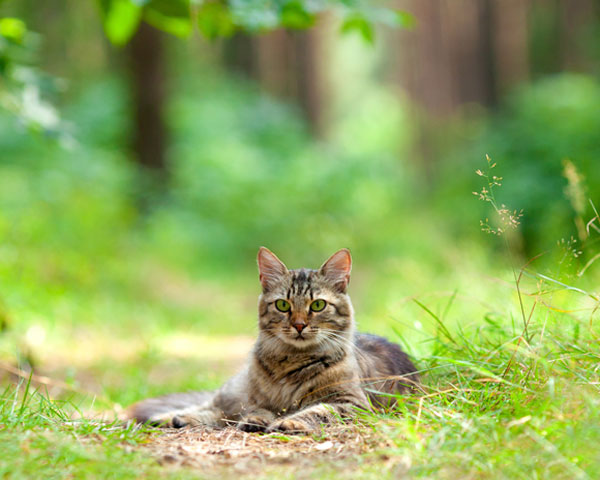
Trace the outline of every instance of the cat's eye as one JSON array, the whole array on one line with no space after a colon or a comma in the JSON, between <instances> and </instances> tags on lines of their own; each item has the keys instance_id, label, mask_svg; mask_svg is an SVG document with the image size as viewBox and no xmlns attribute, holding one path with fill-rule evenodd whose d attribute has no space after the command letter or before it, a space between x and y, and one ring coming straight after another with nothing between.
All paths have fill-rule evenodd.
<instances>
[{"instance_id":1,"label":"cat's eye","mask_svg":"<svg viewBox=\"0 0 600 480\"><path fill-rule=\"evenodd\" d=\"M277 299L279 300L276 300L275 305L277 309L278 310L282 312L287 312L290 310L291 306L289 302L285 300L281 299Z\"/></svg>"},{"instance_id":2,"label":"cat's eye","mask_svg":"<svg viewBox=\"0 0 600 480\"><path fill-rule=\"evenodd\" d=\"M313 301L310 306L310 310L314 312L319 312L323 310L325 308L326 304L325 300L321 299L316 299L318 300Z\"/></svg>"}]
</instances>

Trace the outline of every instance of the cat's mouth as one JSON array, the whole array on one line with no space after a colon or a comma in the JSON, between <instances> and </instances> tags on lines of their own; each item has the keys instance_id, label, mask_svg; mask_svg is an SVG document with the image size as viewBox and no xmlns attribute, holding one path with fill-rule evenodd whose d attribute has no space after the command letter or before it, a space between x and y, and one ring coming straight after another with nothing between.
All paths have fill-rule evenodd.
<instances>
[{"instance_id":1,"label":"cat's mouth","mask_svg":"<svg viewBox=\"0 0 600 480\"><path fill-rule=\"evenodd\" d=\"M315 340L315 335L311 332L288 332L280 337L284 342L294 346L304 348L314 344Z\"/></svg>"},{"instance_id":2,"label":"cat's mouth","mask_svg":"<svg viewBox=\"0 0 600 480\"><path fill-rule=\"evenodd\" d=\"M314 340L317 334L316 330L312 329L305 329L304 331L298 332L292 331L290 336L296 341L306 342L309 341Z\"/></svg>"}]
</instances>

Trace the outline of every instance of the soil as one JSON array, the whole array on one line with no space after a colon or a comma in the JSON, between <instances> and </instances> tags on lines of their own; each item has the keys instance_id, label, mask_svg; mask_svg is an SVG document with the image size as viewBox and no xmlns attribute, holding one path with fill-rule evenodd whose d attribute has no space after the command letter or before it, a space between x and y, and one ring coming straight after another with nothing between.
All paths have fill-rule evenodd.
<instances>
[{"instance_id":1,"label":"soil","mask_svg":"<svg viewBox=\"0 0 600 480\"><path fill-rule=\"evenodd\" d=\"M246 433L232 427L221 429L203 427L181 429L165 429L163 433L152 436L152 440L142 447L153 455L161 465L172 468L187 467L201 470L204 475L217 478L228 478L250 476L255 477L273 470L288 471L295 478L309 478L319 469L329 470L334 469L339 474L345 471L351 476L358 463L375 462L386 470L392 469L399 474L404 473L410 468L406 458L390 458L380 453L387 447L385 440L378 435L364 428L353 425L342 425L327 429L318 438L312 436Z\"/></svg>"}]
</instances>

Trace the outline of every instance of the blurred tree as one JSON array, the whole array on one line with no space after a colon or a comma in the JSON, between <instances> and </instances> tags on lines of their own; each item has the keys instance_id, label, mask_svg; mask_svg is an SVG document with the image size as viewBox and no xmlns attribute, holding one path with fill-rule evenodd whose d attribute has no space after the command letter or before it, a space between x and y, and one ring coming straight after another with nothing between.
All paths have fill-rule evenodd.
<instances>
[{"instance_id":1,"label":"blurred tree","mask_svg":"<svg viewBox=\"0 0 600 480\"><path fill-rule=\"evenodd\" d=\"M146 23L142 23L130 42L129 48L131 85L135 111L135 117L132 144L140 165L152 171L161 171L165 169L165 150L167 142L167 131L163 116L166 98L165 89L165 68L162 32L152 27Z\"/></svg>"},{"instance_id":2,"label":"blurred tree","mask_svg":"<svg viewBox=\"0 0 600 480\"><path fill-rule=\"evenodd\" d=\"M494 0L493 7L493 13L491 21L493 62L495 78L496 97L508 92L511 88L528 79L530 74L530 58L528 44L528 15L531 7L528 0Z\"/></svg>"},{"instance_id":3,"label":"blurred tree","mask_svg":"<svg viewBox=\"0 0 600 480\"><path fill-rule=\"evenodd\" d=\"M501 98L529 79L562 71L594 72L599 53L597 38L600 21L600 3L596 0L399 0L399 6L413 14L418 26L412 31L392 32L393 44L402 43L402 48L395 49L397 59L393 73L394 79L403 85L419 110L418 142L416 156L422 174L433 187L439 161L447 145L439 141L442 123L473 111L472 105L496 109Z\"/></svg>"},{"instance_id":4,"label":"blurred tree","mask_svg":"<svg viewBox=\"0 0 600 480\"><path fill-rule=\"evenodd\" d=\"M323 54L322 29L316 26L310 30L298 31L280 29L258 37L236 35L225 43L224 54L225 63L230 69L256 81L264 89L275 96L293 100L299 105L312 134L316 137L322 137L325 132L323 113L325 107L326 87L323 69Z\"/></svg>"},{"instance_id":5,"label":"blurred tree","mask_svg":"<svg viewBox=\"0 0 600 480\"><path fill-rule=\"evenodd\" d=\"M559 54L562 68L571 71L588 71L592 65L590 61L590 53L588 43L597 44L597 38L593 41L598 32L592 30L599 28L600 18L600 2L596 0L578 0L574 1L562 1L558 4L560 20L559 24L560 36L560 49Z\"/></svg>"},{"instance_id":6,"label":"blurred tree","mask_svg":"<svg viewBox=\"0 0 600 480\"><path fill-rule=\"evenodd\" d=\"M394 43L401 43L404 47L396 50L396 78L407 90L411 98L424 114L416 117L419 123L417 131L418 138L415 158L419 159L419 168L425 180L432 186L440 153L436 135L440 130L439 120L454 116L464 104L495 105L497 98L494 47L494 24L495 0L406 0L401 5L414 15L418 27L410 32L392 32ZM513 4L508 2L506 8Z\"/></svg>"},{"instance_id":7,"label":"blurred tree","mask_svg":"<svg viewBox=\"0 0 600 480\"><path fill-rule=\"evenodd\" d=\"M233 36L225 41L223 51L223 59L226 66L233 72L252 78L256 77L257 73L257 55L256 51L257 47L253 37L243 32L236 32Z\"/></svg>"},{"instance_id":8,"label":"blurred tree","mask_svg":"<svg viewBox=\"0 0 600 480\"><path fill-rule=\"evenodd\" d=\"M317 29L305 32L293 32L292 37L297 76L295 75L297 90L297 97L311 128L313 134L318 137L322 136L324 132L323 106L324 88L324 77L320 60L321 58L318 53L321 49L320 40Z\"/></svg>"},{"instance_id":9,"label":"blurred tree","mask_svg":"<svg viewBox=\"0 0 600 480\"><path fill-rule=\"evenodd\" d=\"M532 76L568 70L589 71L593 54L589 51L596 43L590 34L600 23L600 3L596 0L401 0L400 5L415 16L419 26L414 31L393 33L395 43L403 43L403 48L398 50L397 77L424 110L436 116L446 116L456 113L464 104L473 103L495 107L500 96Z\"/></svg>"},{"instance_id":10,"label":"blurred tree","mask_svg":"<svg viewBox=\"0 0 600 480\"><path fill-rule=\"evenodd\" d=\"M492 106L496 99L494 84L494 56L492 52L493 39L492 19L493 11L492 0L413 0L406 3L406 8L413 13L419 25L414 31L399 34L398 42L402 42L405 48L397 50L401 57L398 64L400 81L406 86L413 98L429 112L438 115L448 115L454 113L459 106L471 102Z\"/></svg>"},{"instance_id":11,"label":"blurred tree","mask_svg":"<svg viewBox=\"0 0 600 480\"><path fill-rule=\"evenodd\" d=\"M283 30L273 34L285 41L265 42L261 40L243 45L250 35L276 29L303 30L314 26L318 14L336 7L343 17L342 31L356 31L369 41L373 39L373 24L378 22L400 27L407 22L407 16L394 10L374 5L370 2L358 0L278 0L271 2L256 0L216 0L199 3L188 0L99 0L106 35L115 45L123 45L132 40L130 48L133 95L136 103L136 130L133 143L138 161L142 166L161 172L165 170L166 129L162 117L165 100L164 80L165 76L160 35L149 26L183 37L197 30L207 38L228 37L238 34L231 42L228 54L231 62L250 72L285 92L291 86L315 134L320 134L322 130L321 97L319 70L316 58L317 38L311 33L289 34ZM292 69L269 68L268 64L280 58L296 66ZM244 57L253 52L259 53L256 61ZM281 70L283 78L275 78ZM235 48L242 49L237 54Z\"/></svg>"}]
</instances>

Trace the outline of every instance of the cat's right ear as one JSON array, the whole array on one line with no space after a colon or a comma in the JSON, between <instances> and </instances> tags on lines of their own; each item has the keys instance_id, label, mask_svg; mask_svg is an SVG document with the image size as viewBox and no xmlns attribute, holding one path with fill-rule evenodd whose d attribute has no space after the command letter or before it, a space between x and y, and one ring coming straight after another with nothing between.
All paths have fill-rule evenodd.
<instances>
[{"instance_id":1,"label":"cat's right ear","mask_svg":"<svg viewBox=\"0 0 600 480\"><path fill-rule=\"evenodd\" d=\"M265 247L260 247L257 258L260 281L264 291L268 291L281 282L288 272L287 267L278 258L275 254Z\"/></svg>"}]
</instances>

